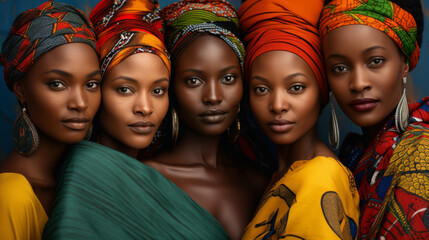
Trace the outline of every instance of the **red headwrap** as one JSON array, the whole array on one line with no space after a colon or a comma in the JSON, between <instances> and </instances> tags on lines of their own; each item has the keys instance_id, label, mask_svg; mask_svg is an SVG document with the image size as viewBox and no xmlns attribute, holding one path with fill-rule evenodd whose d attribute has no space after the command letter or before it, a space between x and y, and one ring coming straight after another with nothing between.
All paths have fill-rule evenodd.
<instances>
[{"instance_id":1,"label":"red headwrap","mask_svg":"<svg viewBox=\"0 0 429 240\"><path fill-rule=\"evenodd\" d=\"M163 42L162 25L161 19L158 15L160 11L158 2L155 0L103 0L96 5L90 15L90 20L94 23L94 27L97 35L101 58L101 70L104 76L109 73L111 69L132 54L142 52L149 52L158 55L162 60L169 71L171 67L168 53Z\"/></svg>"},{"instance_id":2,"label":"red headwrap","mask_svg":"<svg viewBox=\"0 0 429 240\"><path fill-rule=\"evenodd\" d=\"M251 66L254 60L262 54L270 51L279 50L288 51L298 55L310 66L318 81L321 94L324 103L328 103L328 89L326 79L326 74L321 49L321 42L318 33L317 25L319 17L323 7L323 0L291 0L287 1L283 0L247 0L241 6L238 12L241 27L245 35L244 40L246 47L246 58L245 62L246 76L249 76Z\"/></svg>"}]
</instances>

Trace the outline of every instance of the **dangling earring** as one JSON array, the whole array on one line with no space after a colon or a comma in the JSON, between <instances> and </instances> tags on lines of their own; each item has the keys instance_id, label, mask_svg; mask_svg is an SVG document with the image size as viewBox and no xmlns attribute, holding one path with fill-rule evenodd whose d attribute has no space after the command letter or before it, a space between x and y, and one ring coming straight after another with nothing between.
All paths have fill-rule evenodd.
<instances>
[{"instance_id":1,"label":"dangling earring","mask_svg":"<svg viewBox=\"0 0 429 240\"><path fill-rule=\"evenodd\" d=\"M408 123L409 115L409 111L408 104L406 96L406 85L407 79L405 76L403 79L404 88L403 93L396 109L395 116L395 124L398 131L399 132L405 131L408 126L409 122Z\"/></svg>"},{"instance_id":2,"label":"dangling earring","mask_svg":"<svg viewBox=\"0 0 429 240\"><path fill-rule=\"evenodd\" d=\"M85 139L86 140L90 140L92 135L93 129L93 125L91 124L87 132L86 133L84 140Z\"/></svg>"},{"instance_id":3,"label":"dangling earring","mask_svg":"<svg viewBox=\"0 0 429 240\"><path fill-rule=\"evenodd\" d=\"M231 143L235 143L238 139L240 135L241 126L240 123L239 118L237 117L234 122L235 123L235 127L229 127L228 130L228 135L231 142Z\"/></svg>"},{"instance_id":4,"label":"dangling earring","mask_svg":"<svg viewBox=\"0 0 429 240\"><path fill-rule=\"evenodd\" d=\"M22 113L18 117L15 122L13 128L13 142L15 146L19 153L25 156L29 156L35 152L39 144L39 137L36 129L34 125L29 118L26 112L26 107L22 107Z\"/></svg>"},{"instance_id":5,"label":"dangling earring","mask_svg":"<svg viewBox=\"0 0 429 240\"><path fill-rule=\"evenodd\" d=\"M230 140L231 143L235 143L238 139L240 135L241 125L240 126L240 121L238 115L240 111L240 104L238 107L237 116L234 122L235 123L235 127L229 127L228 130L228 136Z\"/></svg>"},{"instance_id":6,"label":"dangling earring","mask_svg":"<svg viewBox=\"0 0 429 240\"><path fill-rule=\"evenodd\" d=\"M178 138L179 128L179 122L177 114L174 108L173 107L171 111L172 117L172 137L173 143L176 143Z\"/></svg>"},{"instance_id":7,"label":"dangling earring","mask_svg":"<svg viewBox=\"0 0 429 240\"><path fill-rule=\"evenodd\" d=\"M331 91L330 93L331 107L331 111L330 115L328 131L328 137L330 146L335 150L337 150L339 146L339 137L340 139L338 122L337 118L333 102L334 100L334 98Z\"/></svg>"}]
</instances>

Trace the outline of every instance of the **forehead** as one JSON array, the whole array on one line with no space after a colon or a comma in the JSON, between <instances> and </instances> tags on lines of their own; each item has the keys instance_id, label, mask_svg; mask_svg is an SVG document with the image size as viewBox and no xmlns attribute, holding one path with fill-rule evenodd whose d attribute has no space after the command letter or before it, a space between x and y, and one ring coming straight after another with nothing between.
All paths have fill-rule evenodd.
<instances>
[{"instance_id":1,"label":"forehead","mask_svg":"<svg viewBox=\"0 0 429 240\"><path fill-rule=\"evenodd\" d=\"M252 64L251 69L250 77L257 75L271 79L278 78L283 79L289 76L295 74L300 73L304 74L308 78L312 78L316 81L314 74L311 69L309 65L300 57L292 52L284 51L273 51L267 52L258 56Z\"/></svg>"},{"instance_id":2,"label":"forehead","mask_svg":"<svg viewBox=\"0 0 429 240\"><path fill-rule=\"evenodd\" d=\"M323 48L326 56L333 52L342 52L363 51L372 47L376 46L380 46L390 51L396 51L398 48L392 39L386 34L372 27L364 25L350 25L337 28L327 34L323 40Z\"/></svg>"},{"instance_id":3,"label":"forehead","mask_svg":"<svg viewBox=\"0 0 429 240\"><path fill-rule=\"evenodd\" d=\"M177 65L191 64L196 65L203 63L212 62L216 62L220 61L239 65L238 58L230 46L221 39L217 37L210 34L205 34L196 38L183 52L180 56Z\"/></svg>"}]
</instances>

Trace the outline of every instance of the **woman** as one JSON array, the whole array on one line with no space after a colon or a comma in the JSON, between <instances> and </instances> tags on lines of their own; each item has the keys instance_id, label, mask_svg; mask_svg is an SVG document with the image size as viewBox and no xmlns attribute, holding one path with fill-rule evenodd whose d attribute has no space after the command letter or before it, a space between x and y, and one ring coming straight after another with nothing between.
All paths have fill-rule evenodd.
<instances>
[{"instance_id":1,"label":"woman","mask_svg":"<svg viewBox=\"0 0 429 240\"><path fill-rule=\"evenodd\" d=\"M359 220L358 196L351 173L339 162L334 154L319 138L317 132L317 120L322 109L328 101L328 92L323 61L321 53L321 45L316 26L324 3L317 0L293 1L269 0L247 0L239 9L240 22L245 36L244 40L247 45L246 73L249 84L251 108L259 125L271 141L276 144L278 155L278 167L253 219L247 227L243 239L281 239L285 238L308 239L355 239Z\"/></svg>"},{"instance_id":2,"label":"woman","mask_svg":"<svg viewBox=\"0 0 429 240\"><path fill-rule=\"evenodd\" d=\"M15 95L22 109L22 113L15 122L13 133L14 149L0 165L0 239L41 239L43 228L50 214L57 184L56 172L68 147L82 140L87 134L100 103L100 92L99 85L101 78L93 29L89 21L82 12L67 4L48 1L36 8L21 13L15 21L3 45L1 55L1 64L5 66L5 80L8 87Z\"/></svg>"},{"instance_id":3,"label":"woman","mask_svg":"<svg viewBox=\"0 0 429 240\"><path fill-rule=\"evenodd\" d=\"M100 144L84 141L73 148L66 162L67 167L61 172L61 184L53 213L45 228L44 239L187 239L221 239L223 235L217 222L201 207L179 188L155 170L136 160L138 150L149 146L155 133L168 109L168 95L170 62L163 41L163 37L160 31L161 21L157 2L152 0L131 0L120 2L112 0L103 0L92 11L90 19L94 22L101 54L101 66L103 74L102 95L102 102L98 117L100 132L98 141Z\"/></svg>"},{"instance_id":4,"label":"woman","mask_svg":"<svg viewBox=\"0 0 429 240\"><path fill-rule=\"evenodd\" d=\"M232 147L237 129L244 120L238 117L243 92L242 67L244 56L244 48L237 36L238 30L238 21L234 7L225 1L192 0L175 3L164 8L161 12L166 30L166 41L172 56L173 71L172 98L172 105L180 121L178 132L178 138L175 145L154 158L143 162L153 167L178 186L215 218L224 235L234 239L239 239L253 212L266 184L264 175L250 167L242 155Z\"/></svg>"},{"instance_id":5,"label":"woman","mask_svg":"<svg viewBox=\"0 0 429 240\"><path fill-rule=\"evenodd\" d=\"M340 107L351 120L362 128L363 135L360 141L352 141L353 145L343 146L344 163L354 172L361 200L361 214L359 237L363 239L390 239L403 238L424 239L429 237L429 226L427 221L429 203L427 181L429 176L428 165L428 150L429 122L428 97L408 105L406 91L408 74L417 64L419 57L423 26L422 10L420 1L370 1L337 0L328 2L321 16L320 27L330 86Z\"/></svg>"}]
</instances>

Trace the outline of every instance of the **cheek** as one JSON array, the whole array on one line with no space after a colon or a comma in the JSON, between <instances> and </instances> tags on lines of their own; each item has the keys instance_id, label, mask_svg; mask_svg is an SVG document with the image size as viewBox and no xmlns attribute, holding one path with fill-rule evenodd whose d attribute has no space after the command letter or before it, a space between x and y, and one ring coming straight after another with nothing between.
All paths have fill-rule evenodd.
<instances>
[{"instance_id":1,"label":"cheek","mask_svg":"<svg viewBox=\"0 0 429 240\"><path fill-rule=\"evenodd\" d=\"M131 111L129 101L126 100L128 99L118 97L113 95L103 94L102 101L102 107L100 110L100 121L104 123L103 125L107 124L111 125L115 125L115 123L119 122Z\"/></svg>"},{"instance_id":2,"label":"cheek","mask_svg":"<svg viewBox=\"0 0 429 240\"><path fill-rule=\"evenodd\" d=\"M263 116L268 116L267 111L268 113L269 107L268 98L266 97L260 98L262 97L255 97L252 93L250 96L250 103L251 109L257 121L259 122L265 117Z\"/></svg>"},{"instance_id":3,"label":"cheek","mask_svg":"<svg viewBox=\"0 0 429 240\"><path fill-rule=\"evenodd\" d=\"M167 113L169 105L169 101L167 96L163 96L165 97L155 99L154 103L154 107L156 119L158 125L161 124L162 121Z\"/></svg>"},{"instance_id":4,"label":"cheek","mask_svg":"<svg viewBox=\"0 0 429 240\"><path fill-rule=\"evenodd\" d=\"M42 92L38 92L38 94L28 94L26 97L26 102L30 116L31 120L37 125L47 124L61 120L61 114L67 107L67 94L62 94L57 92L55 93L51 91L46 91ZM36 90L32 93L37 92Z\"/></svg>"}]
</instances>

